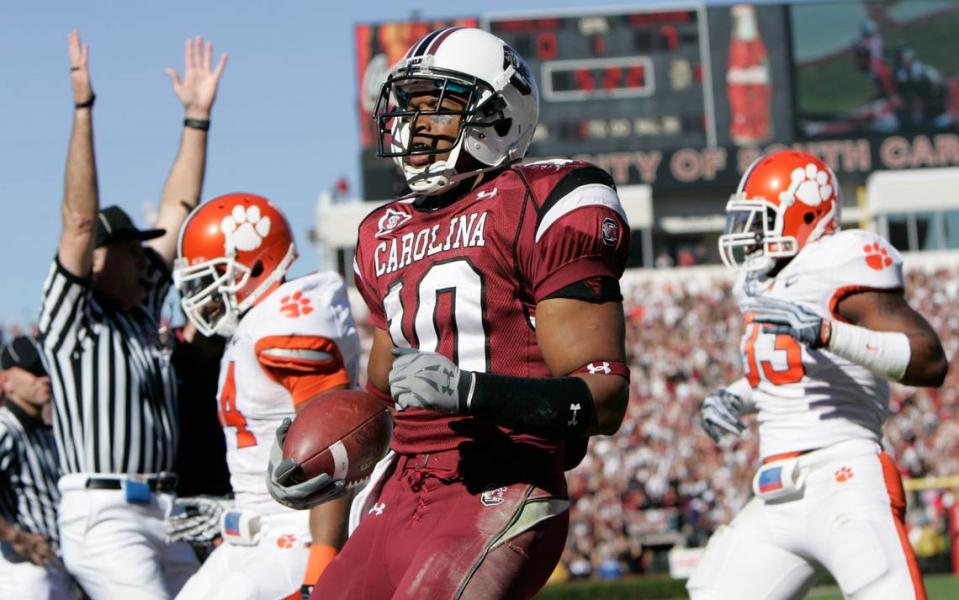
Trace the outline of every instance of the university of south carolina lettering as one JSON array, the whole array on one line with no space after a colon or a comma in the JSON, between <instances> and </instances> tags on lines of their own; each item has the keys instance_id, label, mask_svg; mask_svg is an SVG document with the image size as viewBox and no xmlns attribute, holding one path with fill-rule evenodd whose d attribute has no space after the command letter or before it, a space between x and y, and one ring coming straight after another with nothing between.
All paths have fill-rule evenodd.
<instances>
[{"instance_id":1,"label":"university of south carolina lettering","mask_svg":"<svg viewBox=\"0 0 959 600\"><path fill-rule=\"evenodd\" d=\"M377 277L394 272L422 259L442 253L469 247L485 246L485 223L488 211L484 211L451 217L446 228L441 232L442 224L438 223L430 227L382 241L375 247L374 260Z\"/></svg>"}]
</instances>

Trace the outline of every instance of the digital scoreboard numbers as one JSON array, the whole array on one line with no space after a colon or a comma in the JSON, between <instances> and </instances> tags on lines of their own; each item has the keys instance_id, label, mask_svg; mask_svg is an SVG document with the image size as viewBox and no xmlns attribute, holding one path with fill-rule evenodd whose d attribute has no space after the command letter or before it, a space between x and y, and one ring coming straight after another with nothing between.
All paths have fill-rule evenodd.
<instances>
[{"instance_id":1,"label":"digital scoreboard numbers","mask_svg":"<svg viewBox=\"0 0 959 600\"><path fill-rule=\"evenodd\" d=\"M716 144L705 10L700 4L666 10L635 9L606 12L492 16L485 19L485 28L497 35L526 58L539 86L541 96L540 123L529 155L538 157L563 156L686 146L704 146Z\"/></svg>"}]
</instances>

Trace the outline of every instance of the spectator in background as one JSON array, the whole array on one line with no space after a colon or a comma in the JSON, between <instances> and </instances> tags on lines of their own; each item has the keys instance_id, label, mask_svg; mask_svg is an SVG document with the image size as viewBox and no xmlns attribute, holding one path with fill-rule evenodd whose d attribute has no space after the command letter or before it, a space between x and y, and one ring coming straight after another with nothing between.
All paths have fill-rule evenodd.
<instances>
[{"instance_id":1,"label":"spectator in background","mask_svg":"<svg viewBox=\"0 0 959 600\"><path fill-rule=\"evenodd\" d=\"M13 339L0 350L0 366L2 370L4 405L0 409L0 598L35 599L66 599L72 597L70 579L58 556L58 535L56 517L56 506L60 496L55 483L59 476L55 444L50 423L50 383L34 341L21 335Z\"/></svg>"},{"instance_id":2,"label":"spectator in background","mask_svg":"<svg viewBox=\"0 0 959 600\"><path fill-rule=\"evenodd\" d=\"M719 523L727 522L745 505L758 454L755 434L725 440L717 447L699 429L697 414L699 399L723 382L738 376L740 315L730 297L730 278L721 276L692 276L679 273L665 281L640 280L624 287L629 363L633 372L629 410L620 431L614 437L595 440L581 466L568 474L571 505L570 534L562 561L572 577L591 577L603 558L602 549L631 540L649 542L669 540L685 546L701 546ZM942 389L914 389L891 384L891 414L885 429L887 449L899 462L904 477L959 475L959 370L952 368ZM922 312L940 335L948 357L959 356L959 317L953 309L959 301L959 267L929 270L914 268L907 271L908 302ZM910 508L940 523L953 499L950 492L928 491L910 500ZM669 544L645 549L643 561L627 562L628 574L659 572L651 556L665 552Z\"/></svg>"},{"instance_id":3,"label":"spectator in background","mask_svg":"<svg viewBox=\"0 0 959 600\"><path fill-rule=\"evenodd\" d=\"M54 429L61 465L59 520L61 549L66 566L93 599L131 597L170 598L198 566L189 545L167 543L163 517L172 504L176 477L172 474L176 447L176 384L168 350L161 344L159 332L160 310L170 284L170 272L180 225L199 201L204 173L209 117L226 59L225 54L214 69L211 44L198 37L186 43L184 77L168 68L174 91L186 110L180 148L164 188L157 223L160 229L140 231L119 207L100 209L93 143L93 93L88 66L89 50L74 31L69 37L70 70L75 108L66 168L62 231L57 252L44 288L40 324L42 346L51 375L54 399Z\"/></svg>"},{"instance_id":4,"label":"spectator in background","mask_svg":"<svg viewBox=\"0 0 959 600\"><path fill-rule=\"evenodd\" d=\"M946 113L948 92L946 84L936 69L918 59L915 52L911 47L898 47L895 53L895 74L897 87L901 102L897 110L901 126L905 128L915 128L941 126L948 124L948 114L943 122L937 122Z\"/></svg>"}]
</instances>

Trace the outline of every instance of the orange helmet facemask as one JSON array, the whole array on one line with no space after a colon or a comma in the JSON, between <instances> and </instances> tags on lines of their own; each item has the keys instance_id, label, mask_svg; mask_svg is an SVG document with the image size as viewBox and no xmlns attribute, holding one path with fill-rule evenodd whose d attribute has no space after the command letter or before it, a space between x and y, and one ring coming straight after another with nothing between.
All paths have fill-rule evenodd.
<instances>
[{"instance_id":1,"label":"orange helmet facemask","mask_svg":"<svg viewBox=\"0 0 959 600\"><path fill-rule=\"evenodd\" d=\"M726 206L727 217L724 232L719 238L720 256L727 267L735 271L769 271L778 259L793 257L807 244L839 230L841 207L840 192L835 175L825 163L809 153L786 150L760 157L748 168Z\"/></svg>"},{"instance_id":2,"label":"orange helmet facemask","mask_svg":"<svg viewBox=\"0 0 959 600\"><path fill-rule=\"evenodd\" d=\"M281 283L289 267L297 256L290 227L282 213L267 199L253 194L236 193L220 196L194 209L181 228L177 247L178 255L174 263L173 280L181 296L181 305L187 317L203 335L231 335L244 312Z\"/></svg>"}]
</instances>

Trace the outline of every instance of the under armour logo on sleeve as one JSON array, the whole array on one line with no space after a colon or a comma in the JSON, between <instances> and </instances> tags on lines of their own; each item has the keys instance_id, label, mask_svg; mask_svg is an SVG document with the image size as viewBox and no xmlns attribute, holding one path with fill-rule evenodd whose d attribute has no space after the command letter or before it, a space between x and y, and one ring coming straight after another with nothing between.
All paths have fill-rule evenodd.
<instances>
[{"instance_id":1,"label":"under armour logo on sleeve","mask_svg":"<svg viewBox=\"0 0 959 600\"><path fill-rule=\"evenodd\" d=\"M587 370L592 374L596 374L600 373L605 374L611 374L611 366L609 362L602 362L600 363L589 363L587 366Z\"/></svg>"}]
</instances>

